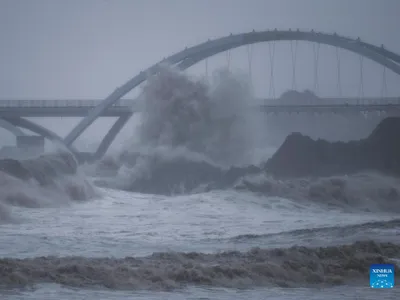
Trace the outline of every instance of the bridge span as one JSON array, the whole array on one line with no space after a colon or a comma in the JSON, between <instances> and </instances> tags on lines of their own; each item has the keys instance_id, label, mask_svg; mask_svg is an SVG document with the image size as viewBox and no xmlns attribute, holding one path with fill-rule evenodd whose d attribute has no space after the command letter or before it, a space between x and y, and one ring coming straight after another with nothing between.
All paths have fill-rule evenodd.
<instances>
[{"instance_id":1,"label":"bridge span","mask_svg":"<svg viewBox=\"0 0 400 300\"><path fill-rule=\"evenodd\" d=\"M287 30L276 30L254 31L245 33L235 34L211 40L185 49L169 56L140 72L126 82L119 86L103 100L63 100L59 101L43 100L6 100L0 101L0 126L17 135L23 134L18 128L28 129L42 136L58 141L76 153L72 143L99 117L106 116L114 116L118 118L101 142L93 158L97 159L103 156L118 133L134 113L141 111L140 102L122 99L132 90L161 71L163 65L168 64L182 71L187 69L196 64L220 53L244 46L249 47L254 44L261 43L284 41L303 41L312 42L314 47L321 44L343 49L360 55L360 81L359 98L332 98L295 101L287 101L282 99L268 100L263 100L249 108L260 112L269 113L343 113L382 112L398 114L400 110L400 98L382 98L385 94L383 89L380 98L364 98L362 74L363 70L361 62L364 57L384 67L383 82L386 83L385 70L389 70L395 74L400 75L400 55L390 51L383 46L376 46L357 39L341 36L335 33L326 33L313 31ZM58 117L83 117L77 125L63 138L51 131L31 121L25 117ZM314 86L317 86L318 70L318 51L313 47L314 53ZM337 57L338 67L338 86L340 86L340 61ZM249 73L251 79L251 66L250 51L248 51L249 61ZM292 53L293 77L295 74L295 60ZM273 79L273 68L271 68L271 78ZM270 56L271 67L273 62ZM274 92L271 97L275 97Z\"/></svg>"},{"instance_id":2,"label":"bridge span","mask_svg":"<svg viewBox=\"0 0 400 300\"><path fill-rule=\"evenodd\" d=\"M383 112L398 112L400 109L400 97L374 98L330 98L321 98L316 100L304 101L293 101L289 102L282 99L258 99L254 102L263 104L250 104L248 109L254 109L267 113L314 113L318 114L339 113ZM100 104L103 100L94 100L71 99L67 100L0 100L0 118L27 117L84 117L88 115L90 111ZM113 105L104 110L101 115L103 117L113 117L130 116L134 113L143 111L138 101L130 99L120 99Z\"/></svg>"}]
</instances>

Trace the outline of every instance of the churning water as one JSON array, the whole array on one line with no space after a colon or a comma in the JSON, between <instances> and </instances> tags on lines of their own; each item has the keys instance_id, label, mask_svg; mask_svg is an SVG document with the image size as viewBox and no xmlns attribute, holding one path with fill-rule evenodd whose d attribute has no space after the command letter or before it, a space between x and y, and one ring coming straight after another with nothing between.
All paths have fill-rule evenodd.
<instances>
[{"instance_id":1,"label":"churning water","mask_svg":"<svg viewBox=\"0 0 400 300\"><path fill-rule=\"evenodd\" d=\"M144 109L140 128L132 128L132 136L120 153L93 166L77 166L75 160L66 152L57 153L32 160L2 162L0 177L0 299L300 299L400 299L399 289L373 290L369 288L368 270L370 264L386 262L398 263L400 256L400 202L398 191L400 184L398 179L372 173L328 178L276 180L263 173L262 162L272 153L266 149L262 151L263 134L259 120L245 113L244 103L253 99L248 86L241 77L224 71L216 74L211 85L165 67L159 75L150 79L142 94Z\"/></svg>"}]
</instances>

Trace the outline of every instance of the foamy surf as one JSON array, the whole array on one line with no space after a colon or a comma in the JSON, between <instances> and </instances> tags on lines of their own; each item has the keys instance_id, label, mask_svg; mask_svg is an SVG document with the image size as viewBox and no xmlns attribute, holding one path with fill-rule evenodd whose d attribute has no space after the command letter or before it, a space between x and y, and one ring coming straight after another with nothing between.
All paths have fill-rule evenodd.
<instances>
[{"instance_id":1,"label":"foamy surf","mask_svg":"<svg viewBox=\"0 0 400 300\"><path fill-rule=\"evenodd\" d=\"M344 246L314 248L304 247L293 247L285 249L273 249L267 250L256 248L244 253L235 251L225 252L215 254L191 253L156 253L147 257L127 257L123 259L107 258L65 257L43 257L24 259L0 259L0 282L3 287L16 286L24 286L41 283L56 283L70 286L81 287L100 286L111 289L142 289L161 290L179 288L189 285L194 285L215 287L246 288L258 286L302 287L315 286L323 287L349 283L359 286L367 278L371 261L378 263L390 263L392 258L400 257L400 245L389 243L376 243L372 241L363 241ZM399 274L400 269L397 265L395 271Z\"/></svg>"},{"instance_id":2,"label":"foamy surf","mask_svg":"<svg viewBox=\"0 0 400 300\"><path fill-rule=\"evenodd\" d=\"M84 201L96 195L95 190L90 182L83 174L78 171L78 166L72 154L64 152L59 153L45 154L39 157L23 160L4 159L0 161L1 170L0 171L0 223L15 222L20 220L16 214L13 214L14 208L29 208L54 207L67 205L75 201Z\"/></svg>"}]
</instances>

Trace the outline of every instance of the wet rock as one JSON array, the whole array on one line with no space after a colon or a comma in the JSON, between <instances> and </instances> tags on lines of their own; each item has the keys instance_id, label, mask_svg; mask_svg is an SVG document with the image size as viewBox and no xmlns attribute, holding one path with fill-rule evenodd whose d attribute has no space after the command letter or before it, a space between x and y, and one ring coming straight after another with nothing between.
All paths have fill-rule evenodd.
<instances>
[{"instance_id":1,"label":"wet rock","mask_svg":"<svg viewBox=\"0 0 400 300\"><path fill-rule=\"evenodd\" d=\"M278 150L267 162L265 166L268 173L278 176L287 177L315 176L316 177L348 174L371 170L393 175L400 175L400 141L399 137L400 127L400 118L394 117L384 119L366 139L344 143L345 142L330 142L323 140L314 140L299 133L293 133L288 136L282 145Z\"/></svg>"}]
</instances>

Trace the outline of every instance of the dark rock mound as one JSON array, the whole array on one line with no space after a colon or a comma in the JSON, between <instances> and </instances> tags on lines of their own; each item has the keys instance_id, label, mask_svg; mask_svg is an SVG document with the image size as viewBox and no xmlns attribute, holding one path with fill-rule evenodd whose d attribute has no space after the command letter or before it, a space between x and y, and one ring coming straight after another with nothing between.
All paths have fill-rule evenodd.
<instances>
[{"instance_id":1,"label":"dark rock mound","mask_svg":"<svg viewBox=\"0 0 400 300\"><path fill-rule=\"evenodd\" d=\"M267 162L265 166L267 172L277 176L289 177L312 176L327 176L343 174L348 174L363 171L372 170L394 175L400 175L400 118L395 117L391 117L383 120L366 139L344 143L345 142L330 142L323 140L314 140L299 133L293 133L288 136L282 145L278 150Z\"/></svg>"},{"instance_id":2,"label":"dark rock mound","mask_svg":"<svg viewBox=\"0 0 400 300\"><path fill-rule=\"evenodd\" d=\"M133 179L129 185L122 188L141 193L170 194L192 192L197 188L203 188L203 190L221 189L229 187L239 178L249 174L256 174L262 171L257 166L239 167L232 167L227 170L203 161L196 162L180 158L173 160L166 161L164 160L154 160L148 165L146 170L137 177Z\"/></svg>"}]
</instances>

